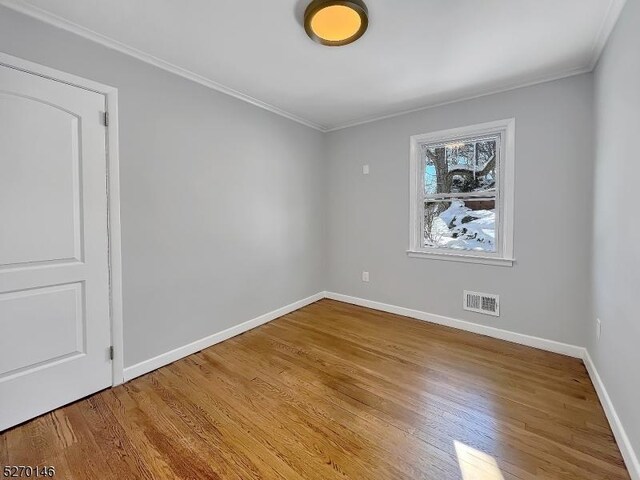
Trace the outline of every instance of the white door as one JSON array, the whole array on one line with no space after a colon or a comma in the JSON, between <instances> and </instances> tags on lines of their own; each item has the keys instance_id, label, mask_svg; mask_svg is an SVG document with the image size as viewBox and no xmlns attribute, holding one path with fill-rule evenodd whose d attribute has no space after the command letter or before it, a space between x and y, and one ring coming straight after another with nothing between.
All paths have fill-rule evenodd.
<instances>
[{"instance_id":1,"label":"white door","mask_svg":"<svg viewBox=\"0 0 640 480\"><path fill-rule=\"evenodd\" d=\"M0 65L0 431L109 386L112 381L111 362L109 358L110 334L105 129L102 113L105 109L105 96L84 89Z\"/></svg>"}]
</instances>

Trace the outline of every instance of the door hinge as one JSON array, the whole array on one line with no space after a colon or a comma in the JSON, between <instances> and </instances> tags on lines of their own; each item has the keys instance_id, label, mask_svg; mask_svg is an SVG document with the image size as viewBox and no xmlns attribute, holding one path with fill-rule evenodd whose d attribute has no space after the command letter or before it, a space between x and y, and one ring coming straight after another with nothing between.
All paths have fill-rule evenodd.
<instances>
[{"instance_id":1,"label":"door hinge","mask_svg":"<svg viewBox=\"0 0 640 480\"><path fill-rule=\"evenodd\" d=\"M103 111L103 122L104 126L108 126L109 124L109 114L106 110L104 113Z\"/></svg>"},{"instance_id":2,"label":"door hinge","mask_svg":"<svg viewBox=\"0 0 640 480\"><path fill-rule=\"evenodd\" d=\"M114 347L112 346L110 346L108 350L109 358L111 360L115 359L114 358Z\"/></svg>"}]
</instances>

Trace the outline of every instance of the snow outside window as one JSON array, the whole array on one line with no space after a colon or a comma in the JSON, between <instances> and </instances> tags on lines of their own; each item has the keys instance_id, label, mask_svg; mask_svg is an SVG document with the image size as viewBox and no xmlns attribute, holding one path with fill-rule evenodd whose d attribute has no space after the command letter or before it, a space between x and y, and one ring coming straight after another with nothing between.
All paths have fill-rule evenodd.
<instances>
[{"instance_id":1,"label":"snow outside window","mask_svg":"<svg viewBox=\"0 0 640 480\"><path fill-rule=\"evenodd\" d=\"M440 258L506 265L512 265L512 239L514 126L514 119L415 136L411 138L411 242L409 252L413 256L428 256L441 255Z\"/></svg>"}]
</instances>

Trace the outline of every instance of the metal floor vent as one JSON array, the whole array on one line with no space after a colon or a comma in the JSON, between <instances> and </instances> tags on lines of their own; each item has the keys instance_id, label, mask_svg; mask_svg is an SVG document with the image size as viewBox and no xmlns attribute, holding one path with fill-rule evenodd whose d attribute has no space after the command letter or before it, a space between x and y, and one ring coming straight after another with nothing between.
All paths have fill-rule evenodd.
<instances>
[{"instance_id":1,"label":"metal floor vent","mask_svg":"<svg viewBox=\"0 0 640 480\"><path fill-rule=\"evenodd\" d=\"M499 316L499 295L488 294L468 291L464 291L463 302L463 308L466 310L495 316Z\"/></svg>"}]
</instances>

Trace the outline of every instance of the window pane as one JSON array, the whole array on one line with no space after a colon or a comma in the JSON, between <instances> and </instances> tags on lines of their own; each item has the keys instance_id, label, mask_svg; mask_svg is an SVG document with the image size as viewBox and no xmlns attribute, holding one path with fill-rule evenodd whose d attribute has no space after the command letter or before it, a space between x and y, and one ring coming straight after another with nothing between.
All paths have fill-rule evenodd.
<instances>
[{"instance_id":1,"label":"window pane","mask_svg":"<svg viewBox=\"0 0 640 480\"><path fill-rule=\"evenodd\" d=\"M482 192L494 190L496 181L497 148L499 137L495 136L463 141L431 145L422 145L424 162L424 192L426 196L472 192Z\"/></svg>"},{"instance_id":2,"label":"window pane","mask_svg":"<svg viewBox=\"0 0 640 480\"><path fill-rule=\"evenodd\" d=\"M449 201L425 201L424 208L424 227L423 246L461 250L470 250L488 252L495 252L495 199L468 199L464 200L456 199Z\"/></svg>"}]
</instances>

